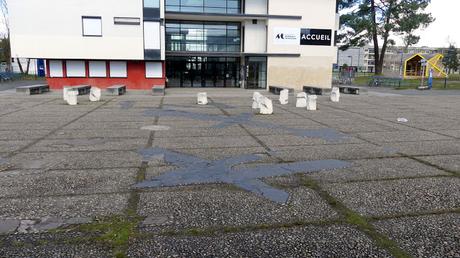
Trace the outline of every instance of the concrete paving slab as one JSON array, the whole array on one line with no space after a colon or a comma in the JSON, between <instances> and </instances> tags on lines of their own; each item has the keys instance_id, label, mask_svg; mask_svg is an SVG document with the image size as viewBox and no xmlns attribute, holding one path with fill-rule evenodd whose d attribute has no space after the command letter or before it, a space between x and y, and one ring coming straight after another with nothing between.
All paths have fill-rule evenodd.
<instances>
[{"instance_id":1,"label":"concrete paving slab","mask_svg":"<svg viewBox=\"0 0 460 258\"><path fill-rule=\"evenodd\" d=\"M133 151L101 151L91 152L85 151L83 152L52 152L30 153L21 153L11 158L9 161L15 169L53 169L57 170L68 169L92 169L115 168L127 168L140 166L142 160L140 155Z\"/></svg>"},{"instance_id":2,"label":"concrete paving slab","mask_svg":"<svg viewBox=\"0 0 460 258\"><path fill-rule=\"evenodd\" d=\"M395 151L403 153L407 155L415 155L413 156L422 155L456 155L460 154L460 140L449 140L445 141L431 141L409 142L401 142L384 144L384 147L394 149Z\"/></svg>"},{"instance_id":3,"label":"concrete paving slab","mask_svg":"<svg viewBox=\"0 0 460 258\"><path fill-rule=\"evenodd\" d=\"M126 128L123 129L119 128L115 129L111 128L106 128L85 130L81 129L75 130L63 129L56 132L47 138L60 139L87 138L143 138L148 139L150 132L139 129L146 125L140 124L137 128L130 129Z\"/></svg>"},{"instance_id":4,"label":"concrete paving slab","mask_svg":"<svg viewBox=\"0 0 460 258\"><path fill-rule=\"evenodd\" d=\"M73 244L67 243L72 239L74 240L86 236L82 234L70 233L66 233L62 234L32 234L10 235L2 240L3 244L0 247L0 257L35 257L39 258L52 257L98 257L105 258L114 257L111 248L94 242L79 242L77 241Z\"/></svg>"},{"instance_id":5,"label":"concrete paving slab","mask_svg":"<svg viewBox=\"0 0 460 258\"><path fill-rule=\"evenodd\" d=\"M456 130L440 130L436 132L447 135L454 137L458 139L460 139L460 129Z\"/></svg>"},{"instance_id":6,"label":"concrete paving slab","mask_svg":"<svg viewBox=\"0 0 460 258\"><path fill-rule=\"evenodd\" d=\"M280 204L246 191L226 185L215 186L211 185L205 186L190 186L184 187L164 188L160 191L155 191L141 194L139 212L140 216L160 216L168 218L162 226L143 228L148 231L155 231L167 229L178 230L192 228L202 228L222 226L235 226L292 223L298 221L316 221L336 218L337 214L314 192L306 188L289 189L290 199L286 205Z\"/></svg>"},{"instance_id":7,"label":"concrete paving slab","mask_svg":"<svg viewBox=\"0 0 460 258\"><path fill-rule=\"evenodd\" d=\"M357 136L364 139L368 140L372 142L380 143L401 142L417 142L426 141L445 140L453 139L439 134L423 131L417 130L412 130L410 131L377 132L365 133L358 133Z\"/></svg>"},{"instance_id":8,"label":"concrete paving slab","mask_svg":"<svg viewBox=\"0 0 460 258\"><path fill-rule=\"evenodd\" d=\"M434 178L406 179L375 182L365 182L324 184L324 187L329 193L342 202L348 207L358 212L364 216L383 216L427 212L432 212L457 209L460 207L460 179L453 177L446 177L444 178Z\"/></svg>"},{"instance_id":9,"label":"concrete paving slab","mask_svg":"<svg viewBox=\"0 0 460 258\"><path fill-rule=\"evenodd\" d=\"M441 176L449 176L450 174L438 169L423 164L407 158L382 158L384 159L354 160L350 168L340 169L321 172L310 174L311 177L322 182L343 182L359 180L376 180L397 178L412 177Z\"/></svg>"},{"instance_id":10,"label":"concrete paving slab","mask_svg":"<svg viewBox=\"0 0 460 258\"><path fill-rule=\"evenodd\" d=\"M34 130L36 129L29 130L19 129L15 130L8 131L2 130L0 130L0 140L29 140L38 139L43 137L49 134L50 130Z\"/></svg>"},{"instance_id":11,"label":"concrete paving slab","mask_svg":"<svg viewBox=\"0 0 460 258\"><path fill-rule=\"evenodd\" d=\"M211 148L236 147L240 148L249 147L258 147L261 145L250 136L241 136L236 138L232 136L222 136L218 137L186 137L164 138L154 138L153 145L158 147L170 149L195 148Z\"/></svg>"},{"instance_id":12,"label":"concrete paving slab","mask_svg":"<svg viewBox=\"0 0 460 258\"><path fill-rule=\"evenodd\" d=\"M322 227L308 226L310 227L287 229L278 229L227 234L207 237L168 237L158 236L151 239L141 239L133 240L128 252L128 257L138 257L189 256L193 254L197 256L242 257L391 257L387 252L379 248L365 235L354 228L347 226L334 226Z\"/></svg>"},{"instance_id":13,"label":"concrete paving slab","mask_svg":"<svg viewBox=\"0 0 460 258\"><path fill-rule=\"evenodd\" d=\"M181 120L177 121L165 119L162 117L160 117L157 124L169 126L173 128L208 128L213 127L221 123L217 121L199 121L191 119L185 120Z\"/></svg>"},{"instance_id":14,"label":"concrete paving slab","mask_svg":"<svg viewBox=\"0 0 460 258\"><path fill-rule=\"evenodd\" d=\"M3 131L27 130L46 130L50 131L56 129L61 126L65 124L65 123L42 122L40 123L28 123L21 122L17 123L0 123L0 130Z\"/></svg>"},{"instance_id":15,"label":"concrete paving slab","mask_svg":"<svg viewBox=\"0 0 460 258\"><path fill-rule=\"evenodd\" d=\"M237 125L233 125L235 126L231 126L224 128L170 128L169 130L156 132L155 135L156 138L160 138L191 137L203 137L210 136L214 137L221 136L230 136L237 137L243 135L247 135L246 131Z\"/></svg>"},{"instance_id":16,"label":"concrete paving slab","mask_svg":"<svg viewBox=\"0 0 460 258\"><path fill-rule=\"evenodd\" d=\"M409 251L412 256L417 257L452 257L459 257L460 253L460 214L456 213L452 214L430 215L378 221L373 223L376 228L394 240L404 249Z\"/></svg>"},{"instance_id":17,"label":"concrete paving slab","mask_svg":"<svg viewBox=\"0 0 460 258\"><path fill-rule=\"evenodd\" d=\"M272 155L286 161L318 160L331 159L347 160L360 159L367 159L389 157L399 156L394 150L388 147L381 147L366 143L364 144L335 144L311 146L288 146L272 147Z\"/></svg>"},{"instance_id":18,"label":"concrete paving slab","mask_svg":"<svg viewBox=\"0 0 460 258\"><path fill-rule=\"evenodd\" d=\"M16 197L18 198L26 196L46 196L72 194L84 194L111 193L123 191L128 191L135 182L137 169L100 169L96 170L82 170L50 171L31 170L21 171L8 171L0 173L0 198L7 197Z\"/></svg>"},{"instance_id":19,"label":"concrete paving slab","mask_svg":"<svg viewBox=\"0 0 460 258\"><path fill-rule=\"evenodd\" d=\"M32 146L24 151L24 153L31 152L51 152L84 151L111 151L132 150L136 150L144 147L148 139L148 136L143 136L146 138L102 138L102 137L86 139L86 138L63 139L43 140Z\"/></svg>"},{"instance_id":20,"label":"concrete paving slab","mask_svg":"<svg viewBox=\"0 0 460 258\"><path fill-rule=\"evenodd\" d=\"M15 219L0 219L0 235L9 233L13 233L19 226L20 225L20 221ZM0 247L1 249L1 244Z\"/></svg>"},{"instance_id":21,"label":"concrete paving slab","mask_svg":"<svg viewBox=\"0 0 460 258\"><path fill-rule=\"evenodd\" d=\"M152 121L128 122L122 122L118 121L112 122L105 122L89 123L85 122L77 121L66 126L61 129L65 131L68 130L72 131L75 130L91 130L98 131L111 130L138 129L144 126L151 125L153 124L153 119Z\"/></svg>"},{"instance_id":22,"label":"concrete paving slab","mask_svg":"<svg viewBox=\"0 0 460 258\"><path fill-rule=\"evenodd\" d=\"M460 173L460 155L447 155L443 156L433 156L419 157L419 159L423 160L440 167L449 171L451 171Z\"/></svg>"},{"instance_id":23,"label":"concrete paving slab","mask_svg":"<svg viewBox=\"0 0 460 258\"><path fill-rule=\"evenodd\" d=\"M0 140L0 152L2 152L7 153L16 151L28 145L34 141L32 140L11 140L13 141L7 140Z\"/></svg>"},{"instance_id":24,"label":"concrete paving slab","mask_svg":"<svg viewBox=\"0 0 460 258\"><path fill-rule=\"evenodd\" d=\"M108 122L144 122L153 121L153 118L149 117L139 116L107 116L103 114L99 115L100 114L92 114L94 115L89 115L79 119L79 122L89 123Z\"/></svg>"},{"instance_id":25,"label":"concrete paving slab","mask_svg":"<svg viewBox=\"0 0 460 258\"><path fill-rule=\"evenodd\" d=\"M267 157L267 150L263 147L233 147L229 148L210 148L188 149L176 149L172 148L171 150L186 154L195 156L204 159L211 160L215 160L237 156L249 154L253 154L260 155L265 158Z\"/></svg>"},{"instance_id":26,"label":"concrete paving slab","mask_svg":"<svg viewBox=\"0 0 460 258\"><path fill-rule=\"evenodd\" d=\"M351 144L364 143L363 141L354 137L350 136L345 136L341 139L336 141L332 141L319 138L304 137L291 135L282 134L284 135L267 135L257 136L258 139L264 143L267 147L274 148L284 146L310 146L314 145L335 144Z\"/></svg>"},{"instance_id":27,"label":"concrete paving slab","mask_svg":"<svg viewBox=\"0 0 460 258\"><path fill-rule=\"evenodd\" d=\"M114 215L119 215L126 207L129 195L125 194L108 194L106 195L87 195L65 196L32 197L28 198L11 198L3 199L0 203L0 219L6 218L21 219L38 219L46 217L52 217L64 219L78 217L90 217L90 218Z\"/></svg>"}]
</instances>

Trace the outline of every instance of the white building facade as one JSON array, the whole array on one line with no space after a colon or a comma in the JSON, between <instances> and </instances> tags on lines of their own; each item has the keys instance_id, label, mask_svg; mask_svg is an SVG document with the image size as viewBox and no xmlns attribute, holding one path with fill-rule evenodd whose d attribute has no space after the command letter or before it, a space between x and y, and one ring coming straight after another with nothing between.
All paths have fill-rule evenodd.
<instances>
[{"instance_id":1,"label":"white building facade","mask_svg":"<svg viewBox=\"0 0 460 258\"><path fill-rule=\"evenodd\" d=\"M270 85L282 86L300 89L305 85L326 88L331 87L332 73L332 64L336 62L335 32L338 28L338 18L335 0L290 0L289 4L281 0L124 0L16 0L9 3L10 15L12 57L46 59L46 72L48 82L52 88L61 88L66 85L89 84L103 88L115 84L125 84L131 89L149 89L155 85L166 85L170 87L221 87L266 88Z\"/></svg>"}]
</instances>

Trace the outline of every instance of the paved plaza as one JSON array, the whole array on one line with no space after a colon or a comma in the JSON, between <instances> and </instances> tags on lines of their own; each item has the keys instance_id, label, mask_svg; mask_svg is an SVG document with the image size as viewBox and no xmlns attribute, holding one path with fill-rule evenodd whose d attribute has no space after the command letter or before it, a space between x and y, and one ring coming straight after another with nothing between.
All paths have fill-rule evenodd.
<instances>
[{"instance_id":1,"label":"paved plaza","mask_svg":"<svg viewBox=\"0 0 460 258\"><path fill-rule=\"evenodd\" d=\"M117 97L104 95L102 102L89 102L87 96L79 96L79 106L66 106L59 91L33 96L20 95L11 90L0 91L0 257L250 257L460 257L460 93L455 91L430 92L369 90L361 95L342 95L340 103L331 103L327 96L318 96L318 111L296 108L293 95L288 105L280 105L275 95L261 92L274 100L274 115L254 115L251 106L252 91L233 89L206 89L211 102L206 106L196 106L196 95L201 89L168 89L165 97L155 97L140 91ZM398 118L407 118L407 123L397 122Z\"/></svg>"}]
</instances>

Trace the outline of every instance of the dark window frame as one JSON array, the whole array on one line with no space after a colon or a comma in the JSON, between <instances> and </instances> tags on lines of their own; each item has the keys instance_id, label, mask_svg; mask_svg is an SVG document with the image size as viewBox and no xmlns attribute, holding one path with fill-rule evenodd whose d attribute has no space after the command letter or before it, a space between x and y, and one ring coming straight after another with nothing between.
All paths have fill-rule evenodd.
<instances>
[{"instance_id":1,"label":"dark window frame","mask_svg":"<svg viewBox=\"0 0 460 258\"><path fill-rule=\"evenodd\" d=\"M179 4L168 4L168 0L165 0L165 11L168 12L168 11L175 12L198 13L221 14L241 14L243 10L243 0L220 0L221 1L225 2L225 7L206 5L206 0L202 0L202 5L188 5L182 4L182 0L177 0ZM237 8L230 7L228 2L238 2ZM214 11L206 11L208 10L216 10Z\"/></svg>"},{"instance_id":2,"label":"dark window frame","mask_svg":"<svg viewBox=\"0 0 460 258\"><path fill-rule=\"evenodd\" d=\"M141 18L137 17L114 17L114 24L117 25L141 25ZM131 20L133 21L117 21L117 19L122 19Z\"/></svg>"},{"instance_id":3,"label":"dark window frame","mask_svg":"<svg viewBox=\"0 0 460 258\"><path fill-rule=\"evenodd\" d=\"M241 34L243 27L240 22L227 22L205 21L192 21L170 20L165 23L165 47L166 51L179 52L217 52L240 53L243 45ZM194 30L198 31L197 36L193 37L188 35L190 30ZM203 32L217 32L217 34L203 33L199 33L200 29ZM172 36L178 36L179 40L172 40ZM198 48L194 50L187 49L188 45L191 48ZM224 33L221 36L220 32Z\"/></svg>"}]
</instances>

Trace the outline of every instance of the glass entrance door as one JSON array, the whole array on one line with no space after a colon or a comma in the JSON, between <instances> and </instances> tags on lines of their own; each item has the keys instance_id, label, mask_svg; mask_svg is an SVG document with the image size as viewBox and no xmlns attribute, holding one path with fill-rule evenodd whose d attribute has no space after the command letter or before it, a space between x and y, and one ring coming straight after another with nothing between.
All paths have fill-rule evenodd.
<instances>
[{"instance_id":1,"label":"glass entrance door","mask_svg":"<svg viewBox=\"0 0 460 258\"><path fill-rule=\"evenodd\" d=\"M251 89L264 89L267 87L266 82L267 78L267 58L265 57L246 57L246 88Z\"/></svg>"},{"instance_id":2,"label":"glass entrance door","mask_svg":"<svg viewBox=\"0 0 460 258\"><path fill-rule=\"evenodd\" d=\"M168 80L168 87L239 87L239 75L240 59L233 57L168 57L166 61L166 72Z\"/></svg>"}]
</instances>

